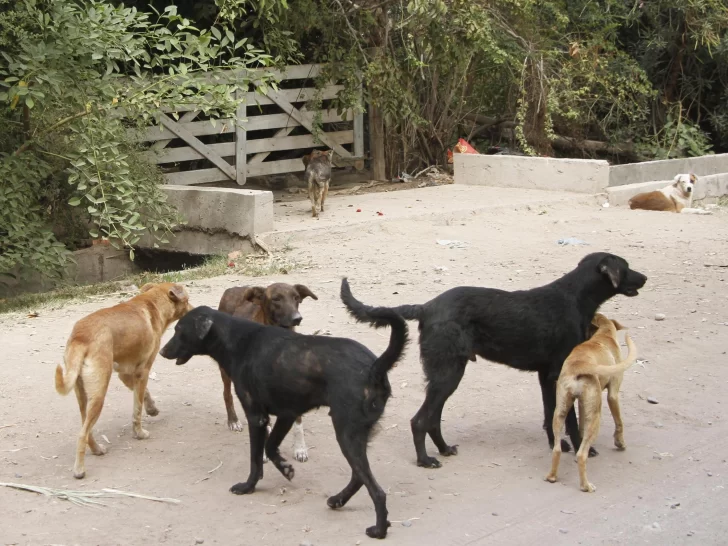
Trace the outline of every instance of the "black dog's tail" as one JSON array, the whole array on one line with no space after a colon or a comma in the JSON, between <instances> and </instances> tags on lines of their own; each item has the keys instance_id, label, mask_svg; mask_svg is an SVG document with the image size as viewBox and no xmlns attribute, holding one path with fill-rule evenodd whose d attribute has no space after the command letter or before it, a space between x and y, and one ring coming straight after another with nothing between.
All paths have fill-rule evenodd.
<instances>
[{"instance_id":1,"label":"black dog's tail","mask_svg":"<svg viewBox=\"0 0 728 546\"><path fill-rule=\"evenodd\" d=\"M388 322L377 324L375 323L376 317L369 315L367 310L371 309L392 311L401 317L406 320L420 320L424 306L418 304L412 305L404 305L396 307L387 308L381 307L374 308L366 306L354 298L351 292L347 279L345 277L342 281L341 294L342 301L351 315L358 321L371 323L376 327L388 326Z\"/></svg>"},{"instance_id":2,"label":"black dog's tail","mask_svg":"<svg viewBox=\"0 0 728 546\"><path fill-rule=\"evenodd\" d=\"M383 380L387 373L397 362L401 357L408 340L408 327L403 317L395 309L384 307L376 307L368 306L357 300L352 294L347 279L343 277L341 288L341 298L349 313L359 322L368 323L377 328L391 326L390 344L374 363L371 370L372 378L378 381Z\"/></svg>"}]
</instances>

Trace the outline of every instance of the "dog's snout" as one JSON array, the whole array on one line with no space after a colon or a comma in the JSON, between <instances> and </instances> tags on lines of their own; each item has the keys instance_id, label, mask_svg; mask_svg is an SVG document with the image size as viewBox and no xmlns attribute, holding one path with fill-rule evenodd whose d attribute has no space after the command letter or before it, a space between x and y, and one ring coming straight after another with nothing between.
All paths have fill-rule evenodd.
<instances>
[{"instance_id":1,"label":"dog's snout","mask_svg":"<svg viewBox=\"0 0 728 546\"><path fill-rule=\"evenodd\" d=\"M297 326L301 324L303 316L299 313L297 313L292 317L291 321L294 326Z\"/></svg>"},{"instance_id":2,"label":"dog's snout","mask_svg":"<svg viewBox=\"0 0 728 546\"><path fill-rule=\"evenodd\" d=\"M691 187L687 187L687 192L690 193L692 192L692 188Z\"/></svg>"}]
</instances>

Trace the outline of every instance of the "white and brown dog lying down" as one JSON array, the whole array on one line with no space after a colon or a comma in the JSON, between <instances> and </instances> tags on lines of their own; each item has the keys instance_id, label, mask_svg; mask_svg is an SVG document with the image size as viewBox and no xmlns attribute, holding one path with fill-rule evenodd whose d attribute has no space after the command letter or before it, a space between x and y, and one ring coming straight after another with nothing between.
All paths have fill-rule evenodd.
<instances>
[{"instance_id":1,"label":"white and brown dog lying down","mask_svg":"<svg viewBox=\"0 0 728 546\"><path fill-rule=\"evenodd\" d=\"M691 208L693 196L694 187L697 182L697 176L692 174L680 174L676 175L672 184L660 190L638 194L629 200L630 209L637 209L655 211L662 211L687 214L711 214L711 212L703 209L695 208Z\"/></svg>"}]
</instances>

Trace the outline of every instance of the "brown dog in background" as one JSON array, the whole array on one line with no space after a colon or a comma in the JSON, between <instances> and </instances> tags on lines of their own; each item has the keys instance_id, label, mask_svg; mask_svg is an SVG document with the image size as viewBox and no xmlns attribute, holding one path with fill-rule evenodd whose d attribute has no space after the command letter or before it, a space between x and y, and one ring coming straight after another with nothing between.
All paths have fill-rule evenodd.
<instances>
[{"instance_id":1,"label":"brown dog in background","mask_svg":"<svg viewBox=\"0 0 728 546\"><path fill-rule=\"evenodd\" d=\"M274 283L266 288L258 287L233 287L225 291L218 306L219 311L262 324L276 326L292 330L302 322L302 316L297 308L302 300L307 297L317 300L317 296L305 285L298 284ZM231 388L231 380L220 366L220 371L224 386L224 398L228 419L228 428L233 431L242 431L243 427L236 414ZM306 462L308 458L301 418L299 415L293 427L294 437L294 457L300 462Z\"/></svg>"},{"instance_id":2,"label":"brown dog in background","mask_svg":"<svg viewBox=\"0 0 728 546\"><path fill-rule=\"evenodd\" d=\"M331 177L331 173L333 150L322 151L318 150L314 150L302 158L305 168L304 178L307 184L312 210L313 217L318 217L319 211L323 212L326 198L328 194Z\"/></svg>"},{"instance_id":3,"label":"brown dog in background","mask_svg":"<svg viewBox=\"0 0 728 546\"><path fill-rule=\"evenodd\" d=\"M600 427L602 398L601 394L604 389L608 389L608 403L615 423L614 442L619 451L626 448L623 433L623 425L619 400L619 391L625 370L633 364L637 357L636 348L629 335L625 336L629 355L622 361L621 351L617 337L617 331L625 329L620 323L597 312L591 323L598 329L590 339L574 348L562 367L556 389L557 402L553 420L553 433L558 439L567 414L577 398L579 403L579 424L582 442L577 454L581 490L585 492L593 492L597 489L588 481L586 473L586 463L589 449L597 437ZM552 466L546 480L552 483L556 481L561 452L560 442L555 442L552 454Z\"/></svg>"},{"instance_id":4,"label":"brown dog in background","mask_svg":"<svg viewBox=\"0 0 728 546\"><path fill-rule=\"evenodd\" d=\"M92 429L100 415L112 373L116 371L124 384L134 392L133 427L134 437L141 440L148 438L150 434L141 426L141 412L143 404L148 415L153 416L159 414L154 402L146 387L150 371L158 352L162 335L171 323L179 319L192 309L187 292L183 286L171 283L153 284L149 283L141 287L139 295L115 306L97 311L81 319L75 324L67 344L64 358L65 372L59 364L56 369L55 384L57 392L64 395L75 389L81 415L82 427L78 437L76 457L73 474L78 479L85 477L85 453L87 445L95 456L106 454L106 448L97 443L92 434Z\"/></svg>"}]
</instances>

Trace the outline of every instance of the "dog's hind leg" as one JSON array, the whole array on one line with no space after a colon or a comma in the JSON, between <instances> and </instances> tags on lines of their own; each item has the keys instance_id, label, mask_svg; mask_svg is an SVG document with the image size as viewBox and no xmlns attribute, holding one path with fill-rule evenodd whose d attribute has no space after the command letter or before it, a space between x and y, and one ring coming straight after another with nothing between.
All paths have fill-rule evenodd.
<instances>
[{"instance_id":1,"label":"dog's hind leg","mask_svg":"<svg viewBox=\"0 0 728 546\"><path fill-rule=\"evenodd\" d=\"M579 407L580 419L584 420L584 436L580 447L577 453L577 461L579 472L581 490L585 492L592 492L596 491L595 486L588 481L586 471L586 463L590 446L595 440L599 432L601 416L601 390L598 379L594 380L595 385L585 387L579 399Z\"/></svg>"},{"instance_id":2,"label":"dog's hind leg","mask_svg":"<svg viewBox=\"0 0 728 546\"><path fill-rule=\"evenodd\" d=\"M260 412L253 413L246 409L246 414L250 440L250 473L246 482L241 482L232 486L230 490L232 493L240 495L253 493L257 483L263 476L263 457L265 448L269 418L267 414Z\"/></svg>"},{"instance_id":3,"label":"dog's hind leg","mask_svg":"<svg viewBox=\"0 0 728 546\"><path fill-rule=\"evenodd\" d=\"M425 401L415 416L411 419L411 427L417 455L417 465L428 468L438 468L442 465L435 457L428 457L425 446L425 438L428 433L442 456L457 455L457 445L448 445L443 438L441 430L441 419L444 405L449 397L454 393L463 377L468 358L462 358L454 363L452 357L446 365L432 366L425 362L425 368L437 368L437 373L427 373L429 381L427 387Z\"/></svg>"},{"instance_id":4,"label":"dog's hind leg","mask_svg":"<svg viewBox=\"0 0 728 546\"><path fill-rule=\"evenodd\" d=\"M624 430L619 399L619 393L621 382L621 378L613 377L609 383L607 401L615 424L614 439L615 446L620 450L626 449L626 445L623 434Z\"/></svg>"},{"instance_id":5,"label":"dog's hind leg","mask_svg":"<svg viewBox=\"0 0 728 546\"><path fill-rule=\"evenodd\" d=\"M556 382L549 378L549 370L541 368L538 372L538 376L541 389L544 411L544 422L543 427L546 432L550 448L553 450L555 442L555 432L553 428L553 422L556 403ZM571 446L563 438L560 441L562 452L571 452ZM569 414L574 413L573 406L567 416L567 429L568 425Z\"/></svg>"},{"instance_id":6,"label":"dog's hind leg","mask_svg":"<svg viewBox=\"0 0 728 546\"><path fill-rule=\"evenodd\" d=\"M324 204L326 199L328 195L330 180L326 180L323 184L321 199L321 212L324 212Z\"/></svg>"},{"instance_id":7,"label":"dog's hind leg","mask_svg":"<svg viewBox=\"0 0 728 546\"><path fill-rule=\"evenodd\" d=\"M142 428L142 410L146 396L149 373L153 361L158 351L153 351L152 362L147 363L141 371L135 374L134 381L134 395L133 418L132 422L133 426L133 434L136 439L141 440L149 438L149 432Z\"/></svg>"},{"instance_id":8,"label":"dog's hind leg","mask_svg":"<svg viewBox=\"0 0 728 546\"><path fill-rule=\"evenodd\" d=\"M304 431L302 424L302 419L300 415L295 421L293 426L294 440L294 458L300 462L306 462L308 459L307 447L305 442Z\"/></svg>"},{"instance_id":9,"label":"dog's hind leg","mask_svg":"<svg viewBox=\"0 0 728 546\"><path fill-rule=\"evenodd\" d=\"M552 429L554 437L560 436L563 425L569 409L573 407L574 401L574 397L557 383L557 401L552 424ZM557 481L558 469L562 452L561 442L554 442L552 453L552 463L550 472L545 479L552 483Z\"/></svg>"},{"instance_id":10,"label":"dog's hind leg","mask_svg":"<svg viewBox=\"0 0 728 546\"><path fill-rule=\"evenodd\" d=\"M83 421L82 427L78 437L76 457L73 474L78 479L85 477L85 452L87 444L95 454L100 455L106 452L93 438L92 429L100 416L112 372L112 357L110 349L104 354L98 354L94 356L101 361L97 367L84 365L76 382L76 393L80 408Z\"/></svg>"},{"instance_id":11,"label":"dog's hind leg","mask_svg":"<svg viewBox=\"0 0 728 546\"><path fill-rule=\"evenodd\" d=\"M376 524L366 529L366 533L369 537L382 539L386 537L387 531L391 524L387 519L388 513L386 506L386 494L373 477L369 464L366 451L369 434L369 429L358 427L352 430L355 425L351 423L342 423L335 420L334 424L338 441L340 445L342 452L350 465L353 473L352 479L342 492L328 500L327 504L332 508L337 508L336 500L347 501L362 486L357 483L356 478L366 487L375 506L376 518Z\"/></svg>"},{"instance_id":12,"label":"dog's hind leg","mask_svg":"<svg viewBox=\"0 0 728 546\"><path fill-rule=\"evenodd\" d=\"M220 372L224 387L223 394L227 414L228 428L232 431L239 432L243 432L243 425L239 420L235 410L231 387L231 380L222 367L220 367Z\"/></svg>"},{"instance_id":13,"label":"dog's hind leg","mask_svg":"<svg viewBox=\"0 0 728 546\"><path fill-rule=\"evenodd\" d=\"M268 458L281 473L284 477L290 481L295 475L294 467L290 464L286 464L286 459L281 456L279 449L281 443L290 430L295 420L295 417L283 416L278 416L271 433L266 442L265 447L265 452Z\"/></svg>"}]
</instances>

